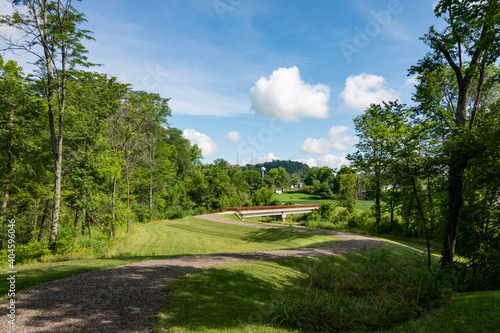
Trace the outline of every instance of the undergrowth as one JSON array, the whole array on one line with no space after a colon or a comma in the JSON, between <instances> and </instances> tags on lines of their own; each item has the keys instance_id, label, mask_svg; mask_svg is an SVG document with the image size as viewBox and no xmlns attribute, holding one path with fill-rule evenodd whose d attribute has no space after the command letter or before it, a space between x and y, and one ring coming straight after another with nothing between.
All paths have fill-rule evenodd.
<instances>
[{"instance_id":1,"label":"undergrowth","mask_svg":"<svg viewBox=\"0 0 500 333\"><path fill-rule=\"evenodd\" d=\"M333 260L322 261L318 264L310 264L308 276L302 281L305 291L302 295L294 294L286 297L278 304L272 320L273 325L304 331L329 332L357 330L369 330L385 328L414 317L432 303L444 300L451 291L440 279L439 270L428 270L423 261L417 260L410 262L389 254L386 249L376 249L362 255L359 260L340 265Z\"/></svg>"}]
</instances>

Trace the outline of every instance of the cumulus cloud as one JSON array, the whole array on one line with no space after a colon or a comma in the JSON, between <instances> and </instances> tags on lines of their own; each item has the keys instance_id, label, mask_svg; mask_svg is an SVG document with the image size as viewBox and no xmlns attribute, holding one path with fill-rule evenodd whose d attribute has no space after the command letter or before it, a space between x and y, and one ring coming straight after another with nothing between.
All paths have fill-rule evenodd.
<instances>
[{"instance_id":1,"label":"cumulus cloud","mask_svg":"<svg viewBox=\"0 0 500 333\"><path fill-rule=\"evenodd\" d=\"M329 109L328 104L330 95L330 91L329 87L323 84L310 85L302 80L298 68L296 66L289 68L280 68L274 71L269 78L261 77L250 91L250 96L252 104L252 108L260 117L271 118L275 117L287 121L298 121L301 117L320 118L318 119L327 118Z\"/></svg>"},{"instance_id":2,"label":"cumulus cloud","mask_svg":"<svg viewBox=\"0 0 500 333\"><path fill-rule=\"evenodd\" d=\"M317 163L316 159L312 158L308 158L310 159L299 159L298 161L306 164L310 167L316 167L317 165Z\"/></svg>"},{"instance_id":3,"label":"cumulus cloud","mask_svg":"<svg viewBox=\"0 0 500 333\"><path fill-rule=\"evenodd\" d=\"M333 126L329 131L326 138L322 138L318 139L308 138L302 143L301 148L302 153L309 153L324 154L328 153L332 151L340 151L348 149L358 142L358 138L354 136L350 136L346 135L347 130L348 132L348 127L340 125L338 126Z\"/></svg>"},{"instance_id":4,"label":"cumulus cloud","mask_svg":"<svg viewBox=\"0 0 500 333\"><path fill-rule=\"evenodd\" d=\"M398 98L398 93L394 90L386 87L386 81L384 77L371 74L364 73L356 76L351 75L346 79L345 88L339 95L340 98L343 102L344 107L351 109L364 109L368 107L373 103L377 104L383 101L390 101Z\"/></svg>"},{"instance_id":5,"label":"cumulus cloud","mask_svg":"<svg viewBox=\"0 0 500 333\"><path fill-rule=\"evenodd\" d=\"M414 75L405 80L405 86L413 86L411 87L418 85L419 83L418 75Z\"/></svg>"},{"instance_id":6,"label":"cumulus cloud","mask_svg":"<svg viewBox=\"0 0 500 333\"><path fill-rule=\"evenodd\" d=\"M237 131L231 131L227 133L227 138L229 142L234 143L238 143L241 139L240 133Z\"/></svg>"},{"instance_id":7,"label":"cumulus cloud","mask_svg":"<svg viewBox=\"0 0 500 333\"><path fill-rule=\"evenodd\" d=\"M344 152L341 156L337 155L327 154L319 158L317 162L319 167L325 166L329 167L333 169L337 169L345 165L349 165L349 160L347 160L346 155Z\"/></svg>"},{"instance_id":8,"label":"cumulus cloud","mask_svg":"<svg viewBox=\"0 0 500 333\"><path fill-rule=\"evenodd\" d=\"M279 160L279 156L278 158L274 153L270 152L267 156L262 157L258 157L254 159L254 164L262 163L266 162L270 162L274 160Z\"/></svg>"},{"instance_id":9,"label":"cumulus cloud","mask_svg":"<svg viewBox=\"0 0 500 333\"><path fill-rule=\"evenodd\" d=\"M183 132L183 137L189 140L192 144L196 144L201 150L204 158L212 156L218 149L218 147L214 140L207 135L196 131L193 129L185 129Z\"/></svg>"}]
</instances>

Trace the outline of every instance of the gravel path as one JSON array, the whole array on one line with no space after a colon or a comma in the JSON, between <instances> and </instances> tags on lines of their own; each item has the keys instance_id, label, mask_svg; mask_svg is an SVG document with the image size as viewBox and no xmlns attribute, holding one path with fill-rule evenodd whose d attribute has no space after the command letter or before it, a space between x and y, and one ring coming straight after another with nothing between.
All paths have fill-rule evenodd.
<instances>
[{"instance_id":1,"label":"gravel path","mask_svg":"<svg viewBox=\"0 0 500 333\"><path fill-rule=\"evenodd\" d=\"M258 252L199 255L147 261L93 271L33 286L23 290L15 297L16 313L16 327L7 323L6 309L7 301L2 304L4 313L0 318L0 332L152 332L153 321L148 318L165 305L165 299L162 289L168 282L192 270L225 263L256 259L273 259L296 256L311 256L344 254L358 251L364 247L368 249L380 246L380 241L365 237L330 231L279 226L267 226L219 220L216 214L196 217L223 223L272 228L291 229L333 235L343 240L339 243L319 248L288 250L279 250Z\"/></svg>"}]
</instances>

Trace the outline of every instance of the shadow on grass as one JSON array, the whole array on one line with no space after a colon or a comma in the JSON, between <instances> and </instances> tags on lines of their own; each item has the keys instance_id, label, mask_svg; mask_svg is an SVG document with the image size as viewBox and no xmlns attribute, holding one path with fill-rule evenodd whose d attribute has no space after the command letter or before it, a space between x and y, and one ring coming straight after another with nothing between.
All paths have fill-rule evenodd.
<instances>
[{"instance_id":1,"label":"shadow on grass","mask_svg":"<svg viewBox=\"0 0 500 333\"><path fill-rule=\"evenodd\" d=\"M168 301L166 307L157 316L160 320L155 328L170 328L181 327L186 330L195 332L202 331L208 327L222 331L242 329L249 325L265 324L269 321L275 310L275 305L281 300L282 296L279 290L279 285L259 277L255 274L251 274L242 270L218 269L210 269L206 271L176 280L165 288ZM262 265L261 269L265 271L266 267Z\"/></svg>"},{"instance_id":2,"label":"shadow on grass","mask_svg":"<svg viewBox=\"0 0 500 333\"><path fill-rule=\"evenodd\" d=\"M317 237L318 235L313 233L293 231L294 230L268 228L270 229L262 229L254 231L247 233L249 234L241 239L251 242L261 243L286 242L297 240L304 240L309 239L313 237Z\"/></svg>"}]
</instances>

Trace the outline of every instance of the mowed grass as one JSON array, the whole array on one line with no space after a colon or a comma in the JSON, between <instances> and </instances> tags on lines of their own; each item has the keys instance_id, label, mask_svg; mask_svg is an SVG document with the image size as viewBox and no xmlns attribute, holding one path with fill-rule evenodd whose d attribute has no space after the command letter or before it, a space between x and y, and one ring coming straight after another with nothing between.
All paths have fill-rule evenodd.
<instances>
[{"instance_id":1,"label":"mowed grass","mask_svg":"<svg viewBox=\"0 0 500 333\"><path fill-rule=\"evenodd\" d=\"M464 332L464 333L487 332L500 332L500 291L486 291L484 292L467 292L452 295L450 303L441 308L430 311L420 318L396 326L391 330L384 332L431 333L439 332L444 333Z\"/></svg>"},{"instance_id":2,"label":"mowed grass","mask_svg":"<svg viewBox=\"0 0 500 333\"><path fill-rule=\"evenodd\" d=\"M16 266L16 291L18 292L29 286L89 271L136 262L175 256L199 254L231 252L248 252L290 248L311 247L327 245L340 242L338 238L323 235L285 230L257 228L222 224L189 217L184 219L135 225L133 234L126 238L116 247L109 250L111 258L66 260L62 261L30 264ZM5 298L9 288L7 277L7 267L1 270L0 283L0 299Z\"/></svg>"},{"instance_id":3,"label":"mowed grass","mask_svg":"<svg viewBox=\"0 0 500 333\"><path fill-rule=\"evenodd\" d=\"M207 332L213 333L226 332L300 332L286 327L273 327L270 323L276 308L282 306L287 297L301 295L306 292L303 282L310 272L312 267L319 265L337 265L339 270L348 265L356 265L362 262L367 253L307 258L290 258L271 261L253 261L222 265L193 272L168 284L165 289L168 301L165 307L154 316L159 321L155 326L155 331L176 333ZM500 291L453 294L450 303L425 309L425 314L415 320L403 323L399 323L387 332L498 332L500 325ZM386 241L383 247L393 255L409 262L422 260L422 250L420 245L413 247L410 243L403 244L393 241ZM438 258L433 258L436 264Z\"/></svg>"},{"instance_id":4,"label":"mowed grass","mask_svg":"<svg viewBox=\"0 0 500 333\"><path fill-rule=\"evenodd\" d=\"M126 246L121 248L121 252L130 253L134 255L186 255L237 252L252 252L292 248L315 247L328 245L341 241L335 237L305 232L301 232L290 230L258 228L220 223L197 219L192 216L177 220L152 223L138 227L137 232Z\"/></svg>"},{"instance_id":5,"label":"mowed grass","mask_svg":"<svg viewBox=\"0 0 500 333\"><path fill-rule=\"evenodd\" d=\"M336 205L338 204L338 200L328 199L322 199L321 197L304 193L302 193L295 191L287 191L282 194L274 194L274 198L278 200L283 203L290 201L296 204L320 204L323 202L331 202ZM373 201L367 200L358 200L356 207L359 210L366 210L370 209L373 204Z\"/></svg>"},{"instance_id":6,"label":"mowed grass","mask_svg":"<svg viewBox=\"0 0 500 333\"><path fill-rule=\"evenodd\" d=\"M271 326L270 322L276 307L280 305L288 295L301 295L306 291L301 281L306 278L312 266L334 261L339 267L359 263L364 254L357 253L344 255L303 258L289 258L271 261L253 261L222 265L207 269L199 270L177 279L168 284L165 289L168 301L166 307L155 316L159 321L155 328L159 332L189 333L200 332L220 333L225 332L299 332L293 329ZM403 246L391 241L383 246L397 256L403 256L413 260L421 257L420 249L415 249L410 246Z\"/></svg>"}]
</instances>

